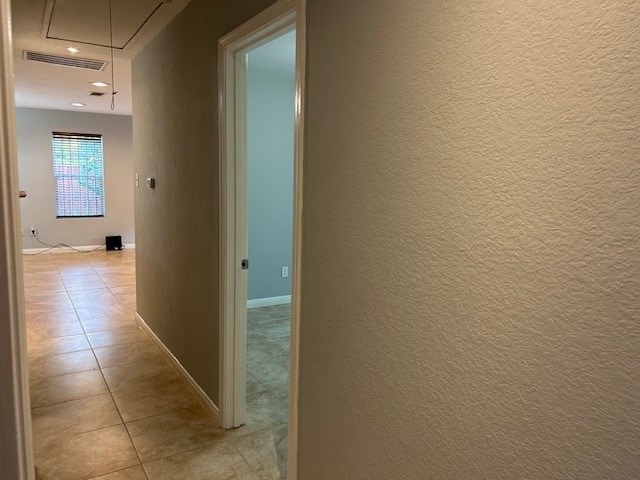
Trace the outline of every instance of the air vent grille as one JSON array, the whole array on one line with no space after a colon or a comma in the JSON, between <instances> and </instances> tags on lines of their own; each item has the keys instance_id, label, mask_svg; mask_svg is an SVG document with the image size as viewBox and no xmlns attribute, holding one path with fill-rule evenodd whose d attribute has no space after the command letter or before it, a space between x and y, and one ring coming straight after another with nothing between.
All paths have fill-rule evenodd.
<instances>
[{"instance_id":1,"label":"air vent grille","mask_svg":"<svg viewBox=\"0 0 640 480\"><path fill-rule=\"evenodd\" d=\"M24 50L23 53L23 59L27 60L47 63L56 65L100 71L104 70L108 63L100 60L87 59L55 55Z\"/></svg>"}]
</instances>

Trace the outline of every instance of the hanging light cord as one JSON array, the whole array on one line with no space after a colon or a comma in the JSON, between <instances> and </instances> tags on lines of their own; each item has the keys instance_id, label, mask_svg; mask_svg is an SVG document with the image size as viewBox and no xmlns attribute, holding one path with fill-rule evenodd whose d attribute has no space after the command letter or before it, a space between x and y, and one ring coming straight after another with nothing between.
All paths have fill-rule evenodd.
<instances>
[{"instance_id":1,"label":"hanging light cord","mask_svg":"<svg viewBox=\"0 0 640 480\"><path fill-rule=\"evenodd\" d=\"M115 91L114 72L114 54L113 33L112 10L112 0L109 0L109 23L110 43L111 65L111 84L112 88L111 101L111 110L115 110L115 95L118 93Z\"/></svg>"}]
</instances>

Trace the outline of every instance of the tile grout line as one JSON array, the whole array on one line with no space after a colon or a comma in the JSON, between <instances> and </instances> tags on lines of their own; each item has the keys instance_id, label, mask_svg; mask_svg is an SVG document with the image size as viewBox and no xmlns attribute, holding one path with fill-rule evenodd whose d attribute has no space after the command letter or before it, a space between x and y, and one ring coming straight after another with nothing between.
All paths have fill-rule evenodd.
<instances>
[{"instance_id":1,"label":"tile grout line","mask_svg":"<svg viewBox=\"0 0 640 480\"><path fill-rule=\"evenodd\" d=\"M70 352L63 352L59 354L81 352L90 350L100 371L100 366L95 354L93 347L90 342L85 329L81 321L75 304L71 298L70 291L65 283L58 266L55 262L53 262L56 267L66 295L72 306L77 322L79 323L83 333L84 338L89 348ZM88 395L75 399L71 399L65 402L62 402L41 407L37 407L30 409L33 411L38 408L43 408L61 405L74 401L77 401L104 395L105 393L94 395ZM113 425L109 425L100 428L71 434L71 437L86 433L98 431L112 427ZM107 392L115 406L115 402L108 388L108 385L101 371L101 375L107 388ZM81 373L93 371L94 369L85 371L68 373L67 375L71 375L75 373ZM64 376L64 375L56 375L58 376L46 377L47 378L54 378ZM46 339L51 340L59 337L49 337ZM53 355L43 355L43 357L51 356ZM119 414L121 422L123 420ZM103 474L111 473L110 471Z\"/></svg>"},{"instance_id":2,"label":"tile grout line","mask_svg":"<svg viewBox=\"0 0 640 480\"><path fill-rule=\"evenodd\" d=\"M184 455L182 454L193 452L197 450L203 450L209 447L208 445L199 445L190 448L159 457L142 464L143 468L146 465L179 455ZM233 447L233 443L229 442L229 445ZM225 434L221 435L222 436Z\"/></svg>"},{"instance_id":3,"label":"tile grout line","mask_svg":"<svg viewBox=\"0 0 640 480\"><path fill-rule=\"evenodd\" d=\"M92 353L98 365L98 368L107 388L110 397L126 432L132 447L140 466L144 465L143 464L140 457L127 425L117 404L113 395L113 392L106 379L103 372L103 368L100 363L96 355L94 347L90 343ZM143 467L143 471L148 480L148 476L146 472ZM84 332L84 324L82 327ZM109 473L115 473L113 472L106 472Z\"/></svg>"},{"instance_id":4,"label":"tile grout line","mask_svg":"<svg viewBox=\"0 0 640 480\"><path fill-rule=\"evenodd\" d=\"M256 475L260 474L259 473L247 459L237 447L233 441L232 442L231 440L230 445L238 454L244 460L246 464L252 472ZM259 430L255 432L252 433L256 433L264 430ZM237 438L241 438L243 437L239 437Z\"/></svg>"},{"instance_id":5,"label":"tile grout line","mask_svg":"<svg viewBox=\"0 0 640 480\"><path fill-rule=\"evenodd\" d=\"M101 374L109 392L109 394L121 420L133 449L140 466L147 480L150 479L141 459L126 422L125 422L119 407L113 395L114 392L109 385L103 372L103 368L100 363L95 353L95 350L92 345L92 351L97 363ZM104 282L104 278L98 272L98 275L109 291L115 296L115 295L109 286ZM104 348L109 346L104 346L102 347L95 347L98 348ZM131 344L136 342L127 342ZM103 367L107 369L111 367ZM121 305L121 304L118 300L118 304ZM114 473L113 471L108 473Z\"/></svg>"},{"instance_id":6,"label":"tile grout line","mask_svg":"<svg viewBox=\"0 0 640 480\"><path fill-rule=\"evenodd\" d=\"M75 350L77 351L59 353L61 355L67 353L73 353L83 351L92 350L91 345L81 322L74 304L70 297L66 286L57 264L54 261L53 263L64 288L64 291L72 305L75 316L82 329L84 338L89 346L89 349ZM94 395L90 395L68 400L66 401L38 407L32 407L31 410L42 408L51 407L56 405L60 405L85 398L91 398L104 394L98 394ZM93 371L94 369L80 372L73 372L61 375L52 376L47 378L55 378L78 373L83 373L89 371ZM44 355L41 357L54 356L52 355ZM52 338L48 338L48 340L52 340ZM96 363L97 365L97 358Z\"/></svg>"},{"instance_id":7,"label":"tile grout line","mask_svg":"<svg viewBox=\"0 0 640 480\"><path fill-rule=\"evenodd\" d=\"M70 299L79 322L83 331L88 344L98 367L98 369L107 389L108 393L121 421L129 439L131 445L138 461L138 465L142 466L143 465L128 428L124 420L107 381L104 375L102 367L97 357L93 346L89 341L86 330L81 320L76 307L72 300ZM106 472L101 475L104 475L114 473L114 471ZM148 480L148 476L143 467L143 471ZM98 274L98 276L102 282L102 277ZM95 270L92 265L92 270ZM131 468L132 466L125 468Z\"/></svg>"},{"instance_id":8,"label":"tile grout line","mask_svg":"<svg viewBox=\"0 0 640 480\"><path fill-rule=\"evenodd\" d=\"M77 398L70 399L62 402L45 405L33 407L31 408L32 412L34 410L53 407L64 405L69 403L86 399L91 398L99 397L100 396L106 395L110 392L104 392L96 394L92 395L89 395ZM93 430L99 430L98 428ZM53 378L58 378L56 377L50 377ZM83 371L79 373L84 373ZM87 431L92 431L91 429Z\"/></svg>"},{"instance_id":9,"label":"tile grout line","mask_svg":"<svg viewBox=\"0 0 640 480\"><path fill-rule=\"evenodd\" d=\"M99 475L107 475L133 468L138 469L138 465L140 466L145 478L149 480L153 469L149 469L148 465L154 462L160 462L171 457L185 454L208 448L211 443L206 443L174 453L164 455L158 458L155 458L144 464L141 459L135 444L133 443L133 439L127 423L124 420L121 410L115 400L115 393L126 390L115 389L114 391L107 382L104 372L105 369L114 367L121 366L121 362L116 363L108 367L103 367L98 360L97 353L98 349L127 345L134 342L126 342L125 344L117 343L112 345L94 346L89 340L89 333L85 326L79 315L79 308L71 298L72 294L63 281L64 290L71 301L73 311L77 320L81 324L81 329L86 339L89 346L87 349L81 351L91 350L91 354L96 362L97 367L100 371L101 376L107 387L107 392L97 395L104 395L108 393L114 406L115 406L120 422L124 427L130 442L136 455L138 461L137 465L118 469L105 473ZM226 435L225 432L220 430L220 434L215 436L214 444L218 442L223 445L227 445L229 453L234 456L238 455L237 460L245 462L245 466L251 475L258 475L261 470L259 463L255 468L243 454L240 450L243 444L243 438L262 432L271 432L286 426L289 422L283 423L279 422L275 424L260 426L261 422L258 429L252 432L248 432L244 435L240 435L236 437L231 435ZM287 402L286 399L280 397L268 387L269 383L266 381L258 380L258 376L255 376L249 372L249 374L253 376L256 383L260 385L263 390L279 404L281 403L286 406ZM109 305L120 305L128 314L133 309L128 306L132 303L125 304L122 299L115 294L113 287L105 284L106 288L116 297L110 297ZM95 318L105 318L105 325L113 325L117 315L112 314L95 317ZM154 417L158 417L183 409L175 408L168 412L164 412L128 422L131 423L136 421ZM266 336L269 342L282 348L283 346L268 336ZM97 273L96 267L97 263L93 263L88 266ZM124 299L131 300L131 295L123 292ZM61 262L59 266L57 263L55 267L59 269L65 267ZM107 429L110 426L104 426L97 430ZM86 291L84 289L72 290L78 292ZM121 335L116 335L114 331L115 338L118 339ZM104 281L103 277L98 272L98 276ZM68 267L73 267L71 260ZM79 293L73 297L79 298ZM252 324L250 330L254 330ZM62 352L65 353L75 353L73 352ZM127 290L120 290L119 291L124 292ZM280 466L280 460L277 465ZM105 331L113 331L111 330L102 330ZM126 374L126 370L122 371ZM112 421L116 421L115 417ZM96 478L94 477L86 477L89 478ZM187 477L179 477L182 478L189 478Z\"/></svg>"}]
</instances>

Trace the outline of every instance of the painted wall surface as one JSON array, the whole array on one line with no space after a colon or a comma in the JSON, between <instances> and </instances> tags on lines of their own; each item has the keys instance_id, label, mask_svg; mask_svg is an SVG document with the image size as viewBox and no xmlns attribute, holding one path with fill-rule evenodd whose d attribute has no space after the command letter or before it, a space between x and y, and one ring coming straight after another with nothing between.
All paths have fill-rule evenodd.
<instances>
[{"instance_id":1,"label":"painted wall surface","mask_svg":"<svg viewBox=\"0 0 640 480\"><path fill-rule=\"evenodd\" d=\"M250 264L248 279L248 300L289 295L291 291L291 277L281 278L281 266L291 266L292 255L293 177L295 75L295 65L275 71L263 71L260 67L260 58L270 54L264 51L271 46L267 44L249 53L248 66L248 95L247 102L248 142L247 149L248 241ZM295 36L289 35L290 40L295 44Z\"/></svg>"},{"instance_id":2,"label":"painted wall surface","mask_svg":"<svg viewBox=\"0 0 640 480\"><path fill-rule=\"evenodd\" d=\"M217 68L218 39L273 3L267 0L193 0L171 24L136 56L132 64L135 171L143 178L156 177L156 188L152 190L140 187L135 192L137 291L138 312L214 402L218 403L219 328L218 319L219 232L218 169Z\"/></svg>"},{"instance_id":3,"label":"painted wall surface","mask_svg":"<svg viewBox=\"0 0 640 480\"><path fill-rule=\"evenodd\" d=\"M619 1L513 2L386 1L308 0L308 65L302 298L299 479L636 479L640 469L640 135L640 2Z\"/></svg>"},{"instance_id":4,"label":"painted wall surface","mask_svg":"<svg viewBox=\"0 0 640 480\"><path fill-rule=\"evenodd\" d=\"M17 108L16 113L20 188L29 195L20 202L22 226L25 232L22 243L23 248L42 248L43 246L29 236L30 226L37 226L39 239L50 244L63 243L74 246L105 244L106 235L121 235L124 243L134 243L133 168L132 120L130 116L92 114L50 110ZM56 218L52 152L52 131L103 134L103 144L105 200L105 216L101 218Z\"/></svg>"}]
</instances>

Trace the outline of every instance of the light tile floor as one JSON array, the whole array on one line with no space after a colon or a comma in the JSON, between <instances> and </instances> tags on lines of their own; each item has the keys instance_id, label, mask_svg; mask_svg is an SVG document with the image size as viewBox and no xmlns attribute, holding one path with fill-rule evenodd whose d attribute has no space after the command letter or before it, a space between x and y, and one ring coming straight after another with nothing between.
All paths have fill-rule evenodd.
<instances>
[{"instance_id":1,"label":"light tile floor","mask_svg":"<svg viewBox=\"0 0 640 480\"><path fill-rule=\"evenodd\" d=\"M135 322L135 253L130 252L55 253L24 257L26 313L35 459L38 479L47 480L103 479L108 480L134 480L275 479L286 478L286 448L289 338L289 305L248 310L247 424L239 429L224 431L217 427L198 402Z\"/></svg>"}]
</instances>

